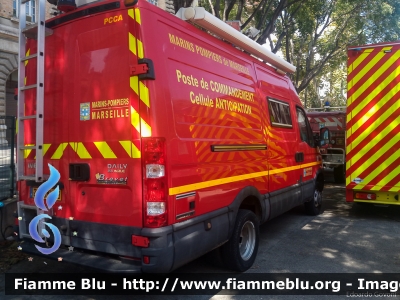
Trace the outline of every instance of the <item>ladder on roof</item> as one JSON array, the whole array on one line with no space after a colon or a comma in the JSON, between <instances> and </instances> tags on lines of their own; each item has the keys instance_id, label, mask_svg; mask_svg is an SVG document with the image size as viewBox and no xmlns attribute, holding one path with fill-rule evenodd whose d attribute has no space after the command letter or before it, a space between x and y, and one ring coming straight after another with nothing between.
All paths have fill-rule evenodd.
<instances>
[{"instance_id":1,"label":"ladder on roof","mask_svg":"<svg viewBox=\"0 0 400 300\"><path fill-rule=\"evenodd\" d=\"M31 0L21 0L19 8L19 40L18 97L18 125L17 148L18 153L17 164L17 180L33 180L37 182L43 181L43 143L44 109L44 71L45 49L45 36L52 34L52 30L45 28L45 14L46 0L38 0L37 15L37 23L27 26L26 17L26 3ZM35 131L36 135L36 140L34 145L25 145L24 134L24 125L26 120L31 120L36 119ZM32 115L25 115L25 91L36 88L36 113ZM35 84L29 85L25 85L25 67L28 61L36 58L37 80ZM27 176L24 171L25 152L31 150L35 150L36 154L35 174ZM34 39L37 41L37 53L27 56L26 47L27 38Z\"/></svg>"}]
</instances>

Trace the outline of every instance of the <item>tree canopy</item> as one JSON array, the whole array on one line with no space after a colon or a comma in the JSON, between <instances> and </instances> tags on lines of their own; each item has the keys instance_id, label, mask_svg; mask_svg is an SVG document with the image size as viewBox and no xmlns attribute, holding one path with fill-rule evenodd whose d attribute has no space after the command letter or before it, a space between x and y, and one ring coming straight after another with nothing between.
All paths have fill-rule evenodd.
<instances>
[{"instance_id":1,"label":"tree canopy","mask_svg":"<svg viewBox=\"0 0 400 300\"><path fill-rule=\"evenodd\" d=\"M242 32L251 27L261 30L253 39L260 44L267 44L272 52L280 54L297 68L296 73L292 75L292 79L299 94L306 107L321 107L321 95L330 100L333 105L345 105L347 65L347 47L351 45L359 45L383 42L395 41L400 39L400 1L396 0L222 0L199 0L198 5L206 8L210 13L223 20L240 20ZM186 7L192 5L193 0L174 0L175 12L181 7Z\"/></svg>"}]
</instances>

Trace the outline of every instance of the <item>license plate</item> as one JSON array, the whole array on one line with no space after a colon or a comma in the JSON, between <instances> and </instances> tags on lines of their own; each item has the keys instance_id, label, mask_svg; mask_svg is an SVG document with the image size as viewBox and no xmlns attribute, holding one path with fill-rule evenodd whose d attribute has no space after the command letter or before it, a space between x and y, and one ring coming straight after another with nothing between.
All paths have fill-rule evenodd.
<instances>
[{"instance_id":1,"label":"license plate","mask_svg":"<svg viewBox=\"0 0 400 300\"><path fill-rule=\"evenodd\" d=\"M31 198L34 198L38 188L32 188L31 191ZM60 201L61 201L61 189L59 192L58 198L55 200ZM53 189L52 189L46 193L45 198L47 198L48 194L53 191L55 190Z\"/></svg>"}]
</instances>

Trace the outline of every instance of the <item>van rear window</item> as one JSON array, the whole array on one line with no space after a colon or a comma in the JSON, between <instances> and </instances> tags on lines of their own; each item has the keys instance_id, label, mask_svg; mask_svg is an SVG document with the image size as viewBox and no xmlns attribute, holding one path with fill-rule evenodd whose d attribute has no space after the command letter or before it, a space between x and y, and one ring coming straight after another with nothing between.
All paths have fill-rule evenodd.
<instances>
[{"instance_id":1,"label":"van rear window","mask_svg":"<svg viewBox=\"0 0 400 300\"><path fill-rule=\"evenodd\" d=\"M270 116L271 124L274 126L292 128L292 121L290 113L290 109L289 104L275 99L269 98L268 99L268 107Z\"/></svg>"},{"instance_id":2,"label":"van rear window","mask_svg":"<svg viewBox=\"0 0 400 300\"><path fill-rule=\"evenodd\" d=\"M50 21L46 23L46 27L48 28L52 28L54 27L73 20L91 15L108 11L120 8L120 2L116 1L117 2L114 2L103 4L96 6L90 7L86 9L77 11L78 12L72 12L68 14L62 14L60 17ZM101 3L101 1L98 2Z\"/></svg>"}]
</instances>

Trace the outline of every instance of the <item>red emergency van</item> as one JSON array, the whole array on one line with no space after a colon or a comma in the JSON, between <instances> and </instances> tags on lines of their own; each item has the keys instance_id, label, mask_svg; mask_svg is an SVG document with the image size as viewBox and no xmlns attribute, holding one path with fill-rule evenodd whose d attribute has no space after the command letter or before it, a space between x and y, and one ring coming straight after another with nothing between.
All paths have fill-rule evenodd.
<instances>
[{"instance_id":1,"label":"red emergency van","mask_svg":"<svg viewBox=\"0 0 400 300\"><path fill-rule=\"evenodd\" d=\"M45 48L36 58L40 37L30 34L21 58L24 79L20 84L20 94L19 145L19 197L20 235L26 241L21 245L23 250L39 255L27 228L30 221L39 213L33 198L37 189L49 174L48 163L60 171L59 200L48 213L62 236L61 248L48 256L112 271L143 272L169 272L214 249L221 251L226 266L234 270L245 271L252 265L256 257L259 241L259 225L303 203L307 212L313 215L321 213L323 184L322 161L307 118L295 89L286 72L294 72L294 67L233 29L234 33L222 25L229 26L199 8L189 8L172 15L145 1L126 1L104 0L78 6L46 22ZM39 82L40 66L41 53L44 57L43 82ZM218 33L219 38L195 27L193 23ZM43 87L43 100L36 92ZM43 101L43 113L38 107ZM47 240L49 247L52 242L51 236Z\"/></svg>"}]
</instances>

